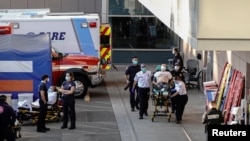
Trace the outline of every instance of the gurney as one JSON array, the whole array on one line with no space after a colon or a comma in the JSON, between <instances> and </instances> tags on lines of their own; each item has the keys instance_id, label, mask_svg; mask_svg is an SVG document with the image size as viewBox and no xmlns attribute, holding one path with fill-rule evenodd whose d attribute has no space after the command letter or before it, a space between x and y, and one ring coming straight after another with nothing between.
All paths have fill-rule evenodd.
<instances>
[{"instance_id":1,"label":"gurney","mask_svg":"<svg viewBox=\"0 0 250 141\"><path fill-rule=\"evenodd\" d=\"M171 101L169 95L169 89L168 91L169 87L168 84L165 84L165 86L161 86L161 88L158 88L154 87L152 91L153 91L152 95L151 96L152 101L152 105L156 107L155 108L153 114L151 118L152 122L154 121L155 116L167 116L168 122L170 122L171 116L170 108L171 104Z\"/></svg>"},{"instance_id":2,"label":"gurney","mask_svg":"<svg viewBox=\"0 0 250 141\"><path fill-rule=\"evenodd\" d=\"M31 119L32 124L36 124L39 114L39 99L35 100L37 101L32 102L26 101L28 100L19 101L18 104L17 118L20 123L23 124L24 121L30 121ZM58 96L57 92L49 92L48 95L48 108L46 118L45 120L48 121L56 121L58 122L61 117L60 112L61 114L62 108L62 107L63 106L59 105L59 94Z\"/></svg>"}]
</instances>

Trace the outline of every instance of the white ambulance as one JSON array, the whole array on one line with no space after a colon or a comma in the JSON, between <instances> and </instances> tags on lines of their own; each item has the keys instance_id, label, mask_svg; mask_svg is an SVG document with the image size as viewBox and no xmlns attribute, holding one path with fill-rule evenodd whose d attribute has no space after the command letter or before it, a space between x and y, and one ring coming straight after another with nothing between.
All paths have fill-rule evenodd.
<instances>
[{"instance_id":1,"label":"white ambulance","mask_svg":"<svg viewBox=\"0 0 250 141\"><path fill-rule=\"evenodd\" d=\"M58 54L60 61L54 61L58 59L54 59L53 64L53 84L58 86L62 83L64 76L67 71L75 72L77 80L76 84L78 84L77 88L79 88L76 93L76 97L83 97L87 92L88 86L92 86L100 84L103 80L102 74L102 69L110 68L111 64L110 62L111 58L111 44L110 46L111 31L110 26L105 24L108 30L103 30L107 33L103 34L100 30L104 28L100 25L100 19L98 14L69 13L52 13L46 14L42 13L34 14L36 12L30 12L33 14L29 14L22 12L12 12L7 13L0 13L0 21L5 22L11 22L13 29L12 34L38 34L49 33L50 35L52 48L53 48L52 52ZM85 80L87 79L86 75L88 75L89 80ZM101 45L101 38L103 43Z\"/></svg>"}]
</instances>

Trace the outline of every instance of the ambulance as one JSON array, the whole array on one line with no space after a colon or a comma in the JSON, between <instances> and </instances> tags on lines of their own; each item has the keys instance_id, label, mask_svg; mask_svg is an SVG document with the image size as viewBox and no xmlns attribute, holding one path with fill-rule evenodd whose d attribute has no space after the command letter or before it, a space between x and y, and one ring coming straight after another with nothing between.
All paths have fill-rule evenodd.
<instances>
[{"instance_id":1,"label":"ambulance","mask_svg":"<svg viewBox=\"0 0 250 141\"><path fill-rule=\"evenodd\" d=\"M103 79L103 72L111 68L111 28L109 24L101 24L100 19L98 14L70 13L43 13L42 11L34 12L29 12L32 13L27 15L28 11L22 12L10 12L8 13L0 12L0 21L7 22L12 24L12 34L27 34L27 35L48 33L50 37L52 49L51 51L52 55L52 73L53 71L52 80L52 85L60 86L64 80L65 72L69 71L74 73L76 86L75 96L79 98L84 96L87 93L88 87L92 87L102 83Z\"/></svg>"}]
</instances>

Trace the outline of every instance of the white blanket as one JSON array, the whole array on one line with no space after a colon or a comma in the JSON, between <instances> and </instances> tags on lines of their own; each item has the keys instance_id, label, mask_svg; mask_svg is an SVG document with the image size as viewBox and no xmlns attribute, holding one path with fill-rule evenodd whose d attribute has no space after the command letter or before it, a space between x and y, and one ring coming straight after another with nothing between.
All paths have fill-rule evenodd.
<instances>
[{"instance_id":1,"label":"white blanket","mask_svg":"<svg viewBox=\"0 0 250 141\"><path fill-rule=\"evenodd\" d=\"M33 102L31 102L31 103L26 100L20 101L18 103L18 107L27 108L25 109L30 109L30 111L32 111L32 107L34 108L38 108L40 107L39 103L39 99L38 99ZM57 92L49 92L48 95L48 104L51 105L55 104L57 100Z\"/></svg>"}]
</instances>

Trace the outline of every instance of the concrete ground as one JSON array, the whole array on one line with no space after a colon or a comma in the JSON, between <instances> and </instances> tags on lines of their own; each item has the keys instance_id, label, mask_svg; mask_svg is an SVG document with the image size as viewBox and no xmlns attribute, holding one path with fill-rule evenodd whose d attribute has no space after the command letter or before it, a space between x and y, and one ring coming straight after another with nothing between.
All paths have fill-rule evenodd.
<instances>
[{"instance_id":1,"label":"concrete ground","mask_svg":"<svg viewBox=\"0 0 250 141\"><path fill-rule=\"evenodd\" d=\"M76 130L60 129L62 124L61 119L59 122L53 121L47 122L47 127L51 128L51 131L44 133L36 133L36 126L32 125L30 121L26 121L21 127L21 131L22 137L16 140L23 141L67 141L71 140L78 141L152 141L205 141L204 126L201 122L201 117L205 109L205 102L206 100L204 94L196 89L189 89L188 92L189 100L183 115L183 120L181 124L176 124L174 114L171 118L169 123L166 116L156 116L153 123L151 120L151 116L154 110L151 98L149 101L149 111L148 109L149 116L145 117L141 120L137 118L139 117L138 111L132 112L131 111L129 103L129 93L123 89L126 84L124 78L124 71L126 66L122 65L117 65L118 71L114 70L107 71L107 76L103 84L95 88L90 88L90 100L88 103L82 99L76 99L76 105L77 117ZM155 65L151 65L147 67L152 71L154 71Z\"/></svg>"}]
</instances>

